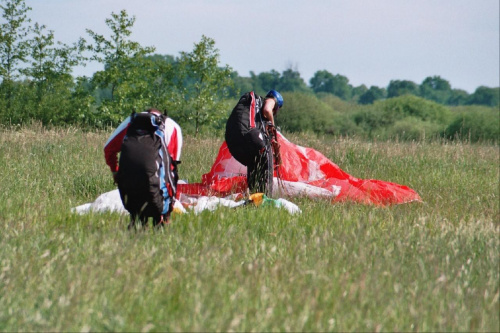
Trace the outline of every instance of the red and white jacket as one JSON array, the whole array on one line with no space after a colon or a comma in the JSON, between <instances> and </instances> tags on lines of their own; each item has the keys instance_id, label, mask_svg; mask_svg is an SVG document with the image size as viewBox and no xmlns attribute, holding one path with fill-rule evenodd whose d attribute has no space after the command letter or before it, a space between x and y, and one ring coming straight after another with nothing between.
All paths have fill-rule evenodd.
<instances>
[{"instance_id":1,"label":"red and white jacket","mask_svg":"<svg viewBox=\"0 0 500 333\"><path fill-rule=\"evenodd\" d=\"M105 144L104 149L105 160L112 172L117 172L119 167L118 164L118 154L121 150L121 145L129 127L131 118L129 116L123 121L111 135ZM174 161L180 161L183 139L181 129L179 125L175 121L168 117L165 121L165 127L164 131L167 148Z\"/></svg>"}]
</instances>

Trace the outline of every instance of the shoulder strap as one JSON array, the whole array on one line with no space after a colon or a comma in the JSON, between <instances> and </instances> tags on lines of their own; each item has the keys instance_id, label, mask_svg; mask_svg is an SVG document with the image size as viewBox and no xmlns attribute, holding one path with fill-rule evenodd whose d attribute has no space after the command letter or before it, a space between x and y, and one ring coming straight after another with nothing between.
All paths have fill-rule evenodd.
<instances>
[{"instance_id":1,"label":"shoulder strap","mask_svg":"<svg viewBox=\"0 0 500 333\"><path fill-rule=\"evenodd\" d=\"M163 129L157 129L154 134L161 139L161 151L160 149L161 156L164 166L165 174L165 178L164 176L166 182L169 186L170 195L172 199L171 203L173 206L173 200L176 196L177 192L177 185L178 181L177 166L175 162L169 152L166 144L165 137ZM171 206L170 210L174 208Z\"/></svg>"}]
</instances>

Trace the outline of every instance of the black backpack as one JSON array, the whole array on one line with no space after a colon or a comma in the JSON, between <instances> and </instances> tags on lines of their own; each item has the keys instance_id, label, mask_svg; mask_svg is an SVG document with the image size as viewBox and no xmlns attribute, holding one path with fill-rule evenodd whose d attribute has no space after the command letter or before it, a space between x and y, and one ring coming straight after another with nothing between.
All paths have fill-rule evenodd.
<instances>
[{"instance_id":1,"label":"black backpack","mask_svg":"<svg viewBox=\"0 0 500 333\"><path fill-rule=\"evenodd\" d=\"M168 151L163 132L167 116L148 112L133 113L131 117L131 121L121 147L118 176L118 185L124 206L133 214L147 203L162 214L169 214L173 207L173 200L176 196L178 175L177 170L177 164L172 158Z\"/></svg>"}]
</instances>

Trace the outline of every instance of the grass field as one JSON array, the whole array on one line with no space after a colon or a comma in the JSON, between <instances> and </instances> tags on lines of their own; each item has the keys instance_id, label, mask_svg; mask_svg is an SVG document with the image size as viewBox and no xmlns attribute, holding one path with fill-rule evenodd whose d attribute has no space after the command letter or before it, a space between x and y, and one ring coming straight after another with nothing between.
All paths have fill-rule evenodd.
<instances>
[{"instance_id":1,"label":"grass field","mask_svg":"<svg viewBox=\"0 0 500 333\"><path fill-rule=\"evenodd\" d=\"M192 212L175 216L171 225L161 231L127 232L128 217L115 214L73 215L71 208L94 200L100 194L114 189L110 173L104 162L102 147L109 133L85 133L77 129L46 130L33 126L15 131L0 130L0 331L499 331L499 219L499 146L459 143L410 143L364 142L353 139L318 138L305 135L287 137L293 142L319 150L352 176L385 180L409 186L420 194L424 202L382 208L349 203L338 204L304 199L291 200L303 210L301 215L292 215L270 207L229 209L225 208L196 215ZM211 166L222 139L186 137L180 173L182 179L197 183Z\"/></svg>"}]
</instances>

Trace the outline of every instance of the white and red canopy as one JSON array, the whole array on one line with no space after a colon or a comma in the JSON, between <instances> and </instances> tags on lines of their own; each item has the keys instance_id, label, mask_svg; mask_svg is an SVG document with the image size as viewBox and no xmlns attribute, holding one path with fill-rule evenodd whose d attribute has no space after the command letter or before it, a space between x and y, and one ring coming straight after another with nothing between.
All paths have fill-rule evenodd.
<instances>
[{"instance_id":1,"label":"white and red canopy","mask_svg":"<svg viewBox=\"0 0 500 333\"><path fill-rule=\"evenodd\" d=\"M292 196L301 196L329 198L334 202L351 201L366 204L385 205L406 203L416 201L421 201L420 197L414 190L409 187L385 181L369 179L360 179L349 175L322 154L314 149L295 145L278 132L278 140L281 146L282 165L280 167L280 179L274 182L279 185L274 187L274 191L281 191L279 195ZM224 141L209 172L203 175L200 183L178 185L178 191L187 195L213 195L222 197L236 193L244 193L247 187L246 178L246 168L232 157Z\"/></svg>"}]
</instances>

